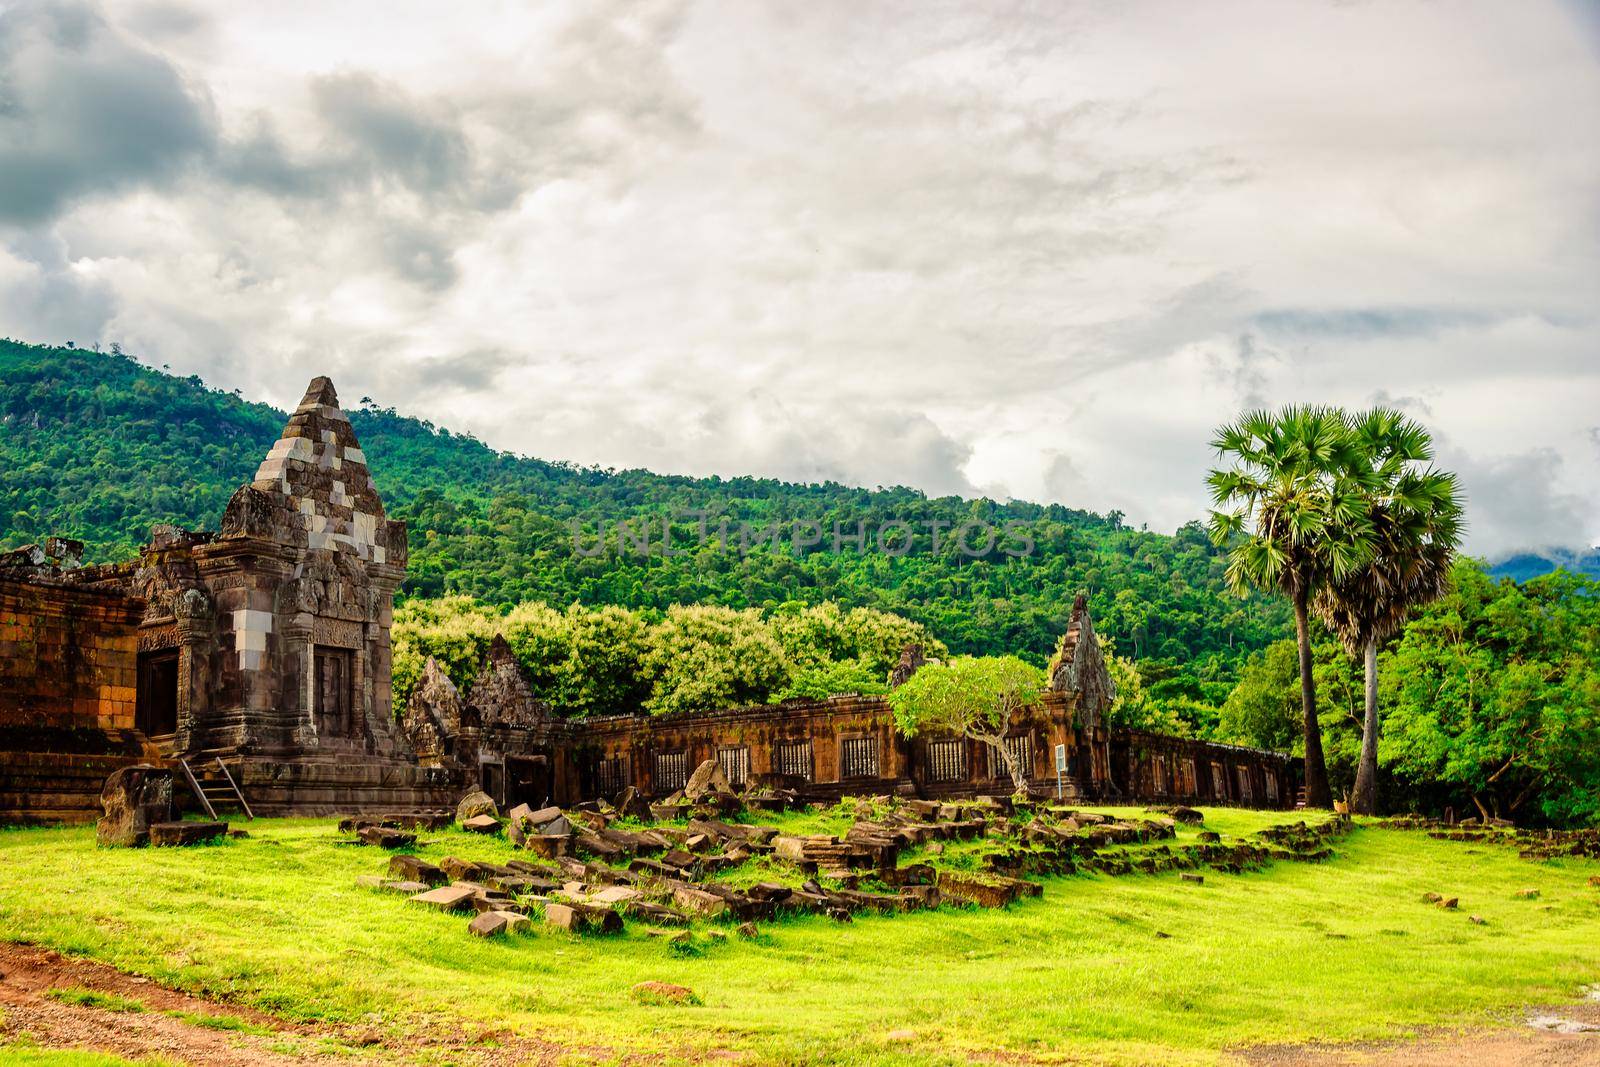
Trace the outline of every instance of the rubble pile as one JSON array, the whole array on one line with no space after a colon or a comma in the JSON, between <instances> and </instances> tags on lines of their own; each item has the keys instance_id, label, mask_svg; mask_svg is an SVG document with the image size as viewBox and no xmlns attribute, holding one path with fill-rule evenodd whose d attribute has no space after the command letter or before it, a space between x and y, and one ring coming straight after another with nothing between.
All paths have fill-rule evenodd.
<instances>
[{"instance_id":1,"label":"rubble pile","mask_svg":"<svg viewBox=\"0 0 1600 1067\"><path fill-rule=\"evenodd\" d=\"M1197 844L1170 845L1180 820L1191 825L1200 812L1182 808L1153 812L1146 818L1118 820L1096 813L990 797L952 802L883 796L857 799L840 807L851 822L842 834L784 835L777 827L742 821L756 812L797 802L779 790L740 796L709 760L673 795L652 805L630 787L610 802L590 802L570 808L517 806L502 820L487 797L469 796L456 813L461 828L503 835L529 858L496 864L446 857L434 864L408 854L392 855L385 875L360 878L363 887L405 896L419 906L471 915L470 932L486 938L526 930L536 921L575 933L615 933L627 918L647 924L653 936L672 936L698 919L739 923L741 936L756 937L755 923L806 911L844 921L861 912L895 913L938 907L947 901L998 908L1044 892L1028 875L1098 871L1121 874L1207 866L1238 872L1273 859L1316 860L1329 856L1328 838L1348 824L1348 819L1271 828L1251 843L1224 844L1215 833L1202 833ZM757 858L776 869L772 877L735 887L716 879L723 872ZM931 859L963 842L984 842L944 870L926 862L901 863L903 853L919 851ZM385 823L351 819L340 826L380 845L405 832Z\"/></svg>"}]
</instances>

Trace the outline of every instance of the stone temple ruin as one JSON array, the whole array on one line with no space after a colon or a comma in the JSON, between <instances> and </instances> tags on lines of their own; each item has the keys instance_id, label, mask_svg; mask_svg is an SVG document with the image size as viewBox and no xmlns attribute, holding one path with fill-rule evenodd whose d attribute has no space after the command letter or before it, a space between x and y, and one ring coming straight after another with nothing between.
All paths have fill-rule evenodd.
<instances>
[{"instance_id":1,"label":"stone temple ruin","mask_svg":"<svg viewBox=\"0 0 1600 1067\"><path fill-rule=\"evenodd\" d=\"M186 761L198 776L229 774L258 814L425 811L451 808L465 791L481 788L502 806L568 804L634 789L648 797L668 797L705 761L714 759L734 786L771 785L821 799L868 792L940 798L1010 793L1000 754L963 738L899 737L885 698L854 696L675 715L568 719L535 698L507 643L494 641L472 687L463 694L431 660L400 721L392 713L390 644L393 598L407 571L407 529L386 516L358 442L328 379L315 378L250 483L235 491L214 534L158 525L136 561L80 566L81 545L60 538L0 555L0 820L34 822L87 820L99 815L101 786L119 768ZM1047 694L1005 739L1039 793L1091 800L1186 801L1284 807L1294 803L1294 768L1282 754L1110 729L1105 720L1114 692L1085 602L1078 598ZM902 682L922 663L918 650L908 649L893 679Z\"/></svg>"}]
</instances>

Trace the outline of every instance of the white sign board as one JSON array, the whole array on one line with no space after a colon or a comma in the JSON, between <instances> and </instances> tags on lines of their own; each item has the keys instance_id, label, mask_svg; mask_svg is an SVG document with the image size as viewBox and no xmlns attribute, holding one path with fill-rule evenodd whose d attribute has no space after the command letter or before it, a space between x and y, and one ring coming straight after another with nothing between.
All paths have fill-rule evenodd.
<instances>
[{"instance_id":1,"label":"white sign board","mask_svg":"<svg viewBox=\"0 0 1600 1067\"><path fill-rule=\"evenodd\" d=\"M1063 744L1057 744L1054 749L1056 769L1058 773L1063 772L1067 769L1067 763L1066 746Z\"/></svg>"}]
</instances>

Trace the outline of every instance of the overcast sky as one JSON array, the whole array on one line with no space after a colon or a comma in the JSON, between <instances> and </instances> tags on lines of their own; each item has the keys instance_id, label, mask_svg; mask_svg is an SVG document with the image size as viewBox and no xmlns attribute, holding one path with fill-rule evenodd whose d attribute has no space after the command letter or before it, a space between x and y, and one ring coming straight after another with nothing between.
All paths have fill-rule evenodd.
<instances>
[{"instance_id":1,"label":"overcast sky","mask_svg":"<svg viewBox=\"0 0 1600 1067\"><path fill-rule=\"evenodd\" d=\"M547 459L698 474L753 474L1064 502L1168 530L1202 512L1210 430L1245 407L1299 401L1402 404L1434 430L1442 462L1465 477L1473 552L1600 542L1600 25L1595 5L1505 1L1345 3L670 2L647 4L10 3L0 0L0 333L36 341L120 344L144 360L286 407L315 373L331 373L348 407L363 396Z\"/></svg>"}]
</instances>

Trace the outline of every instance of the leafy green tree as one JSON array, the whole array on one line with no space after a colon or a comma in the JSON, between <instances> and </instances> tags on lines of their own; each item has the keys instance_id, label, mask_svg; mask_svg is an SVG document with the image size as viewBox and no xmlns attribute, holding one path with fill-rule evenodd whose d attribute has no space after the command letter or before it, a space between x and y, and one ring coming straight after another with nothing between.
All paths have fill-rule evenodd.
<instances>
[{"instance_id":1,"label":"leafy green tree","mask_svg":"<svg viewBox=\"0 0 1600 1067\"><path fill-rule=\"evenodd\" d=\"M392 684L397 710L402 708L420 678L427 658L431 656L463 693L470 687L485 653L501 625L498 611L467 596L454 596L432 601L411 601L396 608L391 634Z\"/></svg>"},{"instance_id":2,"label":"leafy green tree","mask_svg":"<svg viewBox=\"0 0 1600 1067\"><path fill-rule=\"evenodd\" d=\"M789 679L789 665L782 648L758 612L707 605L670 607L665 618L650 631L650 646L641 663L643 674L653 682L647 710L656 715L766 702Z\"/></svg>"},{"instance_id":3,"label":"leafy green tree","mask_svg":"<svg viewBox=\"0 0 1600 1067\"><path fill-rule=\"evenodd\" d=\"M1361 459L1343 413L1334 408L1305 406L1249 413L1218 431L1212 445L1232 466L1211 471L1208 480L1216 510L1211 511L1210 530L1214 542L1228 550L1228 582L1237 591L1257 589L1282 593L1293 605L1298 645L1307 805L1328 808L1332 802L1318 720L1310 632L1310 601L1327 581L1342 579L1370 556L1370 521L1353 474Z\"/></svg>"},{"instance_id":4,"label":"leafy green tree","mask_svg":"<svg viewBox=\"0 0 1600 1067\"><path fill-rule=\"evenodd\" d=\"M990 744L1003 759L1018 794L1027 792L1025 772L1003 741L1014 716L1035 706L1042 694L1045 682L1043 670L1014 656L993 657L957 657L947 662L924 665L905 683L890 692L889 699L898 729L908 738L920 733L953 734Z\"/></svg>"},{"instance_id":5,"label":"leafy green tree","mask_svg":"<svg viewBox=\"0 0 1600 1067\"><path fill-rule=\"evenodd\" d=\"M1136 662L1111 652L1111 640L1102 636L1102 647L1105 654L1106 664L1115 689L1115 696L1107 716L1110 726L1181 736L1187 735L1184 723L1164 705L1154 701L1146 690Z\"/></svg>"},{"instance_id":6,"label":"leafy green tree","mask_svg":"<svg viewBox=\"0 0 1600 1067\"><path fill-rule=\"evenodd\" d=\"M1461 562L1451 571L1449 592L1421 610L1406 627L1383 665L1384 687L1393 700L1379 758L1397 773L1414 781L1442 783L1468 798L1483 817L1523 817L1530 808L1546 821L1590 824L1600 818L1600 584L1562 571L1518 585L1492 579L1471 563Z\"/></svg>"},{"instance_id":7,"label":"leafy green tree","mask_svg":"<svg viewBox=\"0 0 1600 1067\"><path fill-rule=\"evenodd\" d=\"M641 668L650 647L651 627L639 613L612 604L590 609L573 603L564 614L569 652L564 668L561 705L572 715L582 716L635 712L645 707L652 689Z\"/></svg>"},{"instance_id":8,"label":"leafy green tree","mask_svg":"<svg viewBox=\"0 0 1600 1067\"><path fill-rule=\"evenodd\" d=\"M1364 709L1361 750L1351 803L1353 812L1370 815L1376 812L1379 732L1378 689L1378 647L1401 629L1412 610L1443 595L1463 526L1456 476L1423 466L1432 460L1432 441L1425 428L1395 410L1376 408L1350 420L1362 467L1358 481L1367 503L1373 551L1364 563L1320 587L1314 604L1319 615L1351 656L1364 659Z\"/></svg>"},{"instance_id":9,"label":"leafy green tree","mask_svg":"<svg viewBox=\"0 0 1600 1067\"><path fill-rule=\"evenodd\" d=\"M796 669L787 685L774 695L775 700L804 699L823 699L838 694L872 695L886 693L889 689L884 673L877 671L874 666L857 659L848 659L842 661L820 664L810 664Z\"/></svg>"},{"instance_id":10,"label":"leafy green tree","mask_svg":"<svg viewBox=\"0 0 1600 1067\"><path fill-rule=\"evenodd\" d=\"M1227 742L1292 752L1299 748L1303 729L1298 681L1299 662L1296 642L1283 639L1251 655L1242 670L1237 684L1223 705L1217 729L1217 739Z\"/></svg>"}]
</instances>

